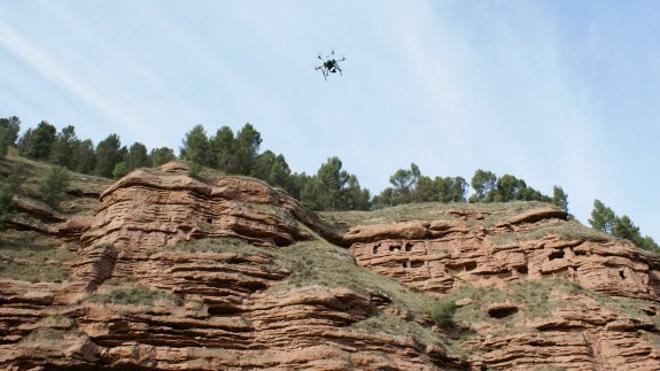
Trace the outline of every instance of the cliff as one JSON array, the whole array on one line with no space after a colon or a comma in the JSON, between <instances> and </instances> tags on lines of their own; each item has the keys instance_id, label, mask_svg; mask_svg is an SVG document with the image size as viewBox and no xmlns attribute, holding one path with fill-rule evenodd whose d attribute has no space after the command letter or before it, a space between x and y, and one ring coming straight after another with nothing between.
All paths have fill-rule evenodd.
<instances>
[{"instance_id":1,"label":"cliff","mask_svg":"<svg viewBox=\"0 0 660 371\"><path fill-rule=\"evenodd\" d=\"M324 370L551 369L600 370L660 368L659 257L580 225L561 211L543 203L471 204L419 204L366 212L309 213L285 193L253 178L221 176L206 170L199 179L190 178L185 163L169 163L158 169L138 170L102 190L89 191L82 185L68 196L70 204L88 206L57 213L26 196L12 226L0 238L0 368L12 370L194 370L311 369ZM456 312L441 321L437 309L446 303L456 303Z\"/></svg>"}]
</instances>

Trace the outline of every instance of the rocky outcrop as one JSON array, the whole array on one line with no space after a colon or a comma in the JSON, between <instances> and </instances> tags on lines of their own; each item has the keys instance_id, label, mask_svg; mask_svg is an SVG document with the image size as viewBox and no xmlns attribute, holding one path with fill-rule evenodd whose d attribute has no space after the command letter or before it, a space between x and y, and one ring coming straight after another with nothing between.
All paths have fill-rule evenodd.
<instances>
[{"instance_id":1,"label":"rocky outcrop","mask_svg":"<svg viewBox=\"0 0 660 371\"><path fill-rule=\"evenodd\" d=\"M13 228L35 230L58 241L79 243L78 260L66 266L73 272L71 280L35 283L0 278L0 369L15 370L309 370L403 370L568 369L577 370L660 369L660 319L660 258L622 241L597 234L570 220L565 212L545 204L502 212L508 205L453 207L416 213L388 220L379 215L378 224L354 223L341 235L284 193L258 180L241 177L206 176L200 179L191 178L186 164L173 162L156 169L136 170L101 193L95 213L74 218L28 203L20 211L27 217ZM432 306L453 300L458 308L452 326L435 317L448 315ZM28 263L27 257L2 256L0 264ZM303 248L307 243L319 244L318 251Z\"/></svg>"},{"instance_id":2,"label":"rocky outcrop","mask_svg":"<svg viewBox=\"0 0 660 371\"><path fill-rule=\"evenodd\" d=\"M0 288L0 295L8 300L2 309L0 352L0 367L6 369L93 369L174 370L312 369L327 370L362 369L368 370L399 369L458 369L466 367L460 360L449 357L441 346L425 343L410 334L391 334L371 331L352 326L384 310L383 299L377 294L363 294L349 289L312 286L282 290L272 288L286 281L290 273L266 254L156 252L136 257L115 274L117 280L128 279L133 284L155 287L181 299L178 303L155 303L149 306L99 304L89 301L63 303L54 299L53 294L28 297L36 287ZM101 288L99 295L124 286ZM64 287L50 289L63 291Z\"/></svg>"},{"instance_id":3,"label":"rocky outcrop","mask_svg":"<svg viewBox=\"0 0 660 371\"><path fill-rule=\"evenodd\" d=\"M612 312L595 300L579 293L570 293L558 298L565 305L560 309L556 309L546 318L527 321L515 331L507 331L497 327L497 323L491 328L479 328L480 334L469 341L478 350L469 363L476 367L524 370L538 368L556 368L576 370L616 370L626 368L638 370L656 370L660 364L660 350L657 346L658 329L653 316L642 316L633 318Z\"/></svg>"},{"instance_id":4,"label":"rocky outcrop","mask_svg":"<svg viewBox=\"0 0 660 371\"><path fill-rule=\"evenodd\" d=\"M78 242L82 234L87 231L93 218L86 216L71 216L58 212L47 206L27 199L17 198L14 204L16 212L7 223L8 227L18 230L33 231L61 240L66 241Z\"/></svg>"},{"instance_id":5,"label":"rocky outcrop","mask_svg":"<svg viewBox=\"0 0 660 371\"><path fill-rule=\"evenodd\" d=\"M607 294L660 301L659 273L660 257L641 251L630 243L608 239L590 240L579 236L569 239L550 233L539 233L537 238L534 233L551 225L555 230L576 228L576 223L564 221L566 214L562 211L547 208L530 211L493 226L459 220L419 221L354 227L345 234L345 239L352 244L350 248L359 264L373 271L396 278L405 283L432 293L443 294L466 283L495 286L519 280L536 280L563 272L572 280L583 286ZM522 240L518 239L519 234L527 237Z\"/></svg>"},{"instance_id":6,"label":"rocky outcrop","mask_svg":"<svg viewBox=\"0 0 660 371\"><path fill-rule=\"evenodd\" d=\"M507 302L485 305L480 311L491 318L490 322L468 325L475 334L469 341L475 354L468 359L474 369L511 369L526 370L544 367L581 370L615 370L623 367L642 370L660 369L660 350L657 345L660 322L656 308L660 300L660 257L641 251L629 243L578 230L577 222L566 221L565 212L551 208L541 208L522 213L494 224L482 223L483 216L474 217L462 212L457 219L424 220L353 227L344 235L358 264L377 273L390 276L405 284L442 298L467 286L502 288L517 282L539 282L559 275L580 287L607 295L642 300L647 309L642 313L623 315L604 309L602 304L578 292L551 299L562 304L562 308L549 313L545 319L524 320L528 315L524 309ZM508 331L500 322L510 316L520 323ZM573 231L570 237L546 231Z\"/></svg>"},{"instance_id":7,"label":"rocky outcrop","mask_svg":"<svg viewBox=\"0 0 660 371\"><path fill-rule=\"evenodd\" d=\"M270 246L281 246L313 238L305 226L310 226L331 239L338 239L329 228L322 226L313 215L308 214L295 200L255 179L236 177L222 177L212 182L205 182L189 177L186 165L181 163L169 163L157 170L137 170L125 177L101 194L101 202L89 231L81 237L84 247L107 243L126 251L139 251L175 243L179 241L202 238L237 238L257 245Z\"/></svg>"}]
</instances>

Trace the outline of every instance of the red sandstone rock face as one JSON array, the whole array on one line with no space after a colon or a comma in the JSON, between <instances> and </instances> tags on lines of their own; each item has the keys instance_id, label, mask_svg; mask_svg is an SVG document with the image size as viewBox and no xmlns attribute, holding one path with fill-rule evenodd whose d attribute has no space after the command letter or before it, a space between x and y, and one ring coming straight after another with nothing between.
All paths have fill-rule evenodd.
<instances>
[{"instance_id":1,"label":"red sandstone rock face","mask_svg":"<svg viewBox=\"0 0 660 371\"><path fill-rule=\"evenodd\" d=\"M83 247L108 243L124 251L139 251L191 239L227 237L238 238L257 245L272 246L288 245L297 241L312 239L304 225L311 226L332 238L330 229L323 227L314 217L303 210L295 200L257 180L237 177L224 177L212 184L207 184L189 177L185 165L177 163L164 164L161 170L137 170L125 177L101 194L101 204L87 233L82 236Z\"/></svg>"},{"instance_id":2,"label":"red sandstone rock face","mask_svg":"<svg viewBox=\"0 0 660 371\"><path fill-rule=\"evenodd\" d=\"M350 326L381 310L382 302L371 295L360 294L348 289L312 286L281 292L269 292L269 288L288 278L290 272L277 266L268 256L224 253L158 253L134 257L116 276L171 292L184 299L184 306L162 305L151 307L104 305L85 302L79 304L58 302L52 292L65 291L63 287L28 285L0 285L0 295L8 301L3 305L0 323L0 366L9 369L92 369L172 370L307 369L332 370L363 369L367 370L402 369L435 370L441 365L444 370L462 368L461 361L448 358L441 347L424 345L408 335L376 334ZM69 322L63 324L53 321L54 316L65 316Z\"/></svg>"},{"instance_id":3,"label":"red sandstone rock face","mask_svg":"<svg viewBox=\"0 0 660 371\"><path fill-rule=\"evenodd\" d=\"M548 208L531 211L489 228L478 224L470 227L465 221L418 221L351 228L346 234L345 239L352 243L351 250L359 264L379 273L388 275L426 291L441 294L468 282L479 284L496 285L518 280L539 279L546 276L564 272L572 279L584 287L612 295L658 300L660 294L659 257L641 251L628 242L604 241L566 240L554 235L544 235L537 239L500 243L492 242L503 236L542 228L547 224L555 226L565 224L565 213Z\"/></svg>"},{"instance_id":4,"label":"red sandstone rock face","mask_svg":"<svg viewBox=\"0 0 660 371\"><path fill-rule=\"evenodd\" d=\"M617 370L623 367L644 370L660 369L660 351L656 342L643 338L644 332L657 333L660 329L656 307L660 301L660 258L641 251L627 242L611 241L592 241L581 239L564 239L556 235L541 235L532 239L517 240L504 237L541 229L549 225L563 227L566 214L550 207L530 211L491 226L473 222L479 218L457 220L419 221L354 227L345 234L345 239L352 243L350 249L359 264L377 273L390 276L404 283L441 297L448 292L458 290L466 284L485 287L503 287L512 282L539 281L560 274L583 287L609 295L648 300L648 318L630 318L607 311L592 299L576 293L555 300L568 304L566 308L554 311L549 319L525 324L526 332L505 336L500 328L476 328L477 336L469 342L479 351L468 360L472 367L527 370L536 367L554 367L579 370ZM493 314L510 315L518 310L507 302L482 308L492 317L500 317Z\"/></svg>"},{"instance_id":5,"label":"red sandstone rock face","mask_svg":"<svg viewBox=\"0 0 660 371\"><path fill-rule=\"evenodd\" d=\"M102 193L97 211L89 218L68 219L28 205L25 211L42 222L26 221L22 227L68 241L80 241L79 260L71 266L75 279L59 283L37 283L0 279L0 369L15 370L253 370L354 370L533 369L554 368L578 370L660 369L659 332L660 258L641 252L628 243L600 238L572 238L546 231L570 228L564 212L545 206L487 224L488 211L449 209L444 220L417 220L353 227L342 237L301 208L295 200L259 181L233 176L204 181L188 178L186 165L170 162L159 169L135 171ZM518 282L542 282L559 274L578 285L575 291L548 290L549 314L540 316L513 297L474 308L479 297L458 300L459 311L470 307L481 315L473 321L459 322L456 329L446 330L433 325L429 319L401 309L383 292L315 284L287 286L294 273L267 251L201 251L166 247L184 241L230 237L255 245L276 248L318 238L315 233L338 245L347 246L358 265L438 298L450 297L468 285L502 290ZM98 303L88 300L90 294L103 295L125 286L137 285L166 292L180 302L161 301L143 306ZM372 318L385 315L429 330L444 339L457 338L466 350L462 353L414 333L358 326ZM604 297L617 296L633 299L642 312L604 305L592 292L581 291L580 287L594 290ZM345 264L353 264L349 257L340 257Z\"/></svg>"},{"instance_id":6,"label":"red sandstone rock face","mask_svg":"<svg viewBox=\"0 0 660 371\"><path fill-rule=\"evenodd\" d=\"M449 357L441 346L423 342L409 334L394 335L351 326L387 309L388 300L379 293L360 293L350 289L309 286L284 290L271 290L289 279L292 273L267 254L223 253L158 249L164 246L195 239L231 237L257 245L276 247L314 238L311 229L331 240L339 237L300 207L296 201L258 181L233 177L220 179L211 185L189 178L185 168L176 163L166 165L159 171L136 171L101 194L101 203L91 222L76 230L85 230L81 238L80 260L71 266L76 280L59 284L34 284L10 280L0 286L0 368L14 370L86 369L179 370L315 369L319 370L456 369L465 368L461 360ZM106 293L118 284L107 284L109 279L125 284L146 286L172 294L181 300L180 304L162 303L146 307L130 305L99 304L85 300L89 293Z\"/></svg>"}]
</instances>

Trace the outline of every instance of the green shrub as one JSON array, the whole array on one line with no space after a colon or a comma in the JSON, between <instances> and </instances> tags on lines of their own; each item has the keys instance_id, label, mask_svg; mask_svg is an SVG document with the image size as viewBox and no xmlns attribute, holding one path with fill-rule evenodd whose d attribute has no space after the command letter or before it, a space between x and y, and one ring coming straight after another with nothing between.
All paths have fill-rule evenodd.
<instances>
[{"instance_id":1,"label":"green shrub","mask_svg":"<svg viewBox=\"0 0 660 371\"><path fill-rule=\"evenodd\" d=\"M123 177L128 174L130 170L129 167L126 162L123 161L118 163L114 166L112 173L114 179L119 179Z\"/></svg>"},{"instance_id":2,"label":"green shrub","mask_svg":"<svg viewBox=\"0 0 660 371\"><path fill-rule=\"evenodd\" d=\"M434 322L437 325L444 328L452 328L454 325L453 317L456 311L456 305L454 301L448 300L438 300L428 305L427 312Z\"/></svg>"},{"instance_id":3,"label":"green shrub","mask_svg":"<svg viewBox=\"0 0 660 371\"><path fill-rule=\"evenodd\" d=\"M4 230L5 227L11 216L14 211L14 196L17 192L20 185L25 179L25 165L22 163L17 163L12 170L11 174L7 177L1 180L0 181L0 231Z\"/></svg>"},{"instance_id":4,"label":"green shrub","mask_svg":"<svg viewBox=\"0 0 660 371\"><path fill-rule=\"evenodd\" d=\"M196 162L189 162L189 170L188 175L192 178L199 179L201 172L203 169L202 165Z\"/></svg>"},{"instance_id":5,"label":"green shrub","mask_svg":"<svg viewBox=\"0 0 660 371\"><path fill-rule=\"evenodd\" d=\"M66 191L70 184L71 179L67 169L61 166L52 166L40 180L38 190L43 200L53 208L58 208L60 203L63 199Z\"/></svg>"},{"instance_id":6,"label":"green shrub","mask_svg":"<svg viewBox=\"0 0 660 371\"><path fill-rule=\"evenodd\" d=\"M8 151L10 145L14 143L11 142L11 133L9 129L4 127L0 126L0 159L4 158L4 157Z\"/></svg>"}]
</instances>

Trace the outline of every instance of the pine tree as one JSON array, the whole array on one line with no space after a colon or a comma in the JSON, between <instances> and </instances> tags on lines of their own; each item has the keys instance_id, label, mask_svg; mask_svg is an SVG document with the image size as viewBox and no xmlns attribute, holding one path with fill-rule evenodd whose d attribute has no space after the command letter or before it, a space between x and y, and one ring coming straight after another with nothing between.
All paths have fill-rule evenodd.
<instances>
[{"instance_id":1,"label":"pine tree","mask_svg":"<svg viewBox=\"0 0 660 371\"><path fill-rule=\"evenodd\" d=\"M596 199L594 201L593 208L589 222L593 228L609 234L612 234L614 231L614 227L616 223L617 219L616 215L612 209L604 205L601 201Z\"/></svg>"},{"instance_id":2,"label":"pine tree","mask_svg":"<svg viewBox=\"0 0 660 371\"><path fill-rule=\"evenodd\" d=\"M19 153L26 157L37 160L46 160L49 158L52 146L55 140L56 128L52 125L45 121L41 121L36 129L28 129L19 142Z\"/></svg>"},{"instance_id":3,"label":"pine tree","mask_svg":"<svg viewBox=\"0 0 660 371\"><path fill-rule=\"evenodd\" d=\"M619 238L626 239L632 242L639 248L660 253L660 247L650 236L642 236L639 227L634 224L630 218L626 215L618 217L612 209L605 206L600 200L595 200L593 209L589 221L593 228L612 235Z\"/></svg>"},{"instance_id":4,"label":"pine tree","mask_svg":"<svg viewBox=\"0 0 660 371\"><path fill-rule=\"evenodd\" d=\"M475 194L470 197L470 202L493 202L493 194L495 190L497 182L497 176L493 173L489 171L478 169L473 176L471 181L471 185L475 192Z\"/></svg>"},{"instance_id":5,"label":"pine tree","mask_svg":"<svg viewBox=\"0 0 660 371\"><path fill-rule=\"evenodd\" d=\"M238 173L240 168L237 162L236 151L236 143L233 131L228 126L224 126L217 130L216 134L210 138L209 142L210 152L210 165L219 170L226 173Z\"/></svg>"},{"instance_id":6,"label":"pine tree","mask_svg":"<svg viewBox=\"0 0 660 371\"><path fill-rule=\"evenodd\" d=\"M553 189L552 204L566 211L568 211L568 196L561 187L557 186L554 186Z\"/></svg>"},{"instance_id":7,"label":"pine tree","mask_svg":"<svg viewBox=\"0 0 660 371\"><path fill-rule=\"evenodd\" d=\"M147 149L145 145L139 142L135 142L129 149L125 159L125 163L129 171L142 167L149 167L150 165L149 157L147 153Z\"/></svg>"},{"instance_id":8,"label":"pine tree","mask_svg":"<svg viewBox=\"0 0 660 371\"><path fill-rule=\"evenodd\" d=\"M392 187L387 187L378 195L374 196L372 203L375 208L381 208L395 206L394 199L394 194L393 196L394 191Z\"/></svg>"},{"instance_id":9,"label":"pine tree","mask_svg":"<svg viewBox=\"0 0 660 371\"><path fill-rule=\"evenodd\" d=\"M262 141L260 133L250 124L248 123L236 134L235 145L235 152L238 166L237 173L244 175L252 175L256 166L258 152Z\"/></svg>"},{"instance_id":10,"label":"pine tree","mask_svg":"<svg viewBox=\"0 0 660 371\"><path fill-rule=\"evenodd\" d=\"M86 139L77 143L74 149L73 162L73 166L76 172L88 174L92 174L94 172L96 164L96 156L93 143L90 139Z\"/></svg>"},{"instance_id":11,"label":"pine tree","mask_svg":"<svg viewBox=\"0 0 660 371\"><path fill-rule=\"evenodd\" d=\"M52 207L56 209L58 208L60 203L63 199L66 191L70 183L70 176L67 169L61 166L56 165L51 167L41 179L38 189L43 200Z\"/></svg>"},{"instance_id":12,"label":"pine tree","mask_svg":"<svg viewBox=\"0 0 660 371\"><path fill-rule=\"evenodd\" d=\"M176 159L176 157L173 150L167 147L161 147L156 149L152 149L150 156L150 161L153 167L157 167Z\"/></svg>"},{"instance_id":13,"label":"pine tree","mask_svg":"<svg viewBox=\"0 0 660 371\"><path fill-rule=\"evenodd\" d=\"M187 132L183 142L183 146L181 149L181 158L194 163L205 166L209 164L209 141L205 130L202 125L197 125Z\"/></svg>"},{"instance_id":14,"label":"pine tree","mask_svg":"<svg viewBox=\"0 0 660 371\"><path fill-rule=\"evenodd\" d=\"M63 128L60 133L57 134L55 141L52 146L49 158L51 163L66 167L71 170L75 169L75 152L79 143L75 133L75 128L70 125Z\"/></svg>"},{"instance_id":15,"label":"pine tree","mask_svg":"<svg viewBox=\"0 0 660 371\"><path fill-rule=\"evenodd\" d=\"M328 159L319 169L316 175L308 178L302 191L301 196L301 201L305 207L315 210L340 210L367 209L371 207L370 198L370 194L368 190L361 188L357 177L342 169L342 161L336 156Z\"/></svg>"},{"instance_id":16,"label":"pine tree","mask_svg":"<svg viewBox=\"0 0 660 371\"><path fill-rule=\"evenodd\" d=\"M3 159L7 153L10 145L12 144L11 138L12 134L11 135L10 129L4 127L0 127L0 159Z\"/></svg>"},{"instance_id":17,"label":"pine tree","mask_svg":"<svg viewBox=\"0 0 660 371\"><path fill-rule=\"evenodd\" d=\"M413 190L414 194L414 200L417 202L427 202L438 201L439 197L438 192L441 187L438 183L441 181L441 178L437 178L434 180L427 176L421 175L417 180L415 189Z\"/></svg>"},{"instance_id":18,"label":"pine tree","mask_svg":"<svg viewBox=\"0 0 660 371\"><path fill-rule=\"evenodd\" d=\"M123 160L126 149L121 147L121 142L117 134L111 134L97 145L95 155L96 159L95 172L97 175L109 178L113 177L113 171L116 165Z\"/></svg>"},{"instance_id":19,"label":"pine tree","mask_svg":"<svg viewBox=\"0 0 660 371\"><path fill-rule=\"evenodd\" d=\"M19 118L15 116L13 116L6 118L0 118L0 132L6 129L5 135L7 135L6 139L9 143L9 145L15 145L16 141L18 138L18 134L20 130L20 126L21 122Z\"/></svg>"},{"instance_id":20,"label":"pine tree","mask_svg":"<svg viewBox=\"0 0 660 371\"><path fill-rule=\"evenodd\" d=\"M399 169L388 179L393 189L392 196L394 204L402 204L412 202L414 202L415 190L418 180L421 175L419 167L415 164L411 162L410 169Z\"/></svg>"}]
</instances>

